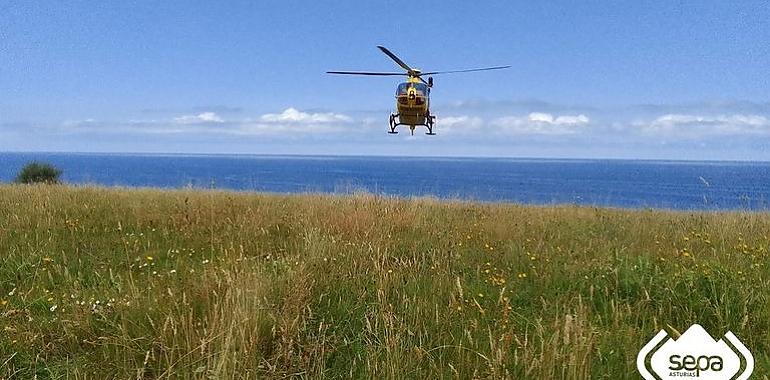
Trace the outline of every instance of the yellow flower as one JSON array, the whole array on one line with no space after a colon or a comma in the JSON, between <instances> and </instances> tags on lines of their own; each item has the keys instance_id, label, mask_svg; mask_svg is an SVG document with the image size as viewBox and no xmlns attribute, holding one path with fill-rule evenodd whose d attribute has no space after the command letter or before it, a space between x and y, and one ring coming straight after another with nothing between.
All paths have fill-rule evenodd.
<instances>
[{"instance_id":1,"label":"yellow flower","mask_svg":"<svg viewBox=\"0 0 770 380\"><path fill-rule=\"evenodd\" d=\"M146 255L146 260L149 261L153 261L153 257L148 255L147 257Z\"/></svg>"}]
</instances>

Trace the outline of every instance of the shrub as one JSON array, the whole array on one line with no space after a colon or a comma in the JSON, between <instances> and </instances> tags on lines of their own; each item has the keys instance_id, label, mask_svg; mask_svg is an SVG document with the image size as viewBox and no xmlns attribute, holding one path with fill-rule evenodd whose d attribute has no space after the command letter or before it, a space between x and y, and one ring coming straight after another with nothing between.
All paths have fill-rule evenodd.
<instances>
[{"instance_id":1,"label":"shrub","mask_svg":"<svg viewBox=\"0 0 770 380\"><path fill-rule=\"evenodd\" d=\"M47 163L35 162L34 161L24 166L16 177L15 182L26 184L37 183L56 184L60 182L59 178L62 172L62 171L52 165Z\"/></svg>"}]
</instances>

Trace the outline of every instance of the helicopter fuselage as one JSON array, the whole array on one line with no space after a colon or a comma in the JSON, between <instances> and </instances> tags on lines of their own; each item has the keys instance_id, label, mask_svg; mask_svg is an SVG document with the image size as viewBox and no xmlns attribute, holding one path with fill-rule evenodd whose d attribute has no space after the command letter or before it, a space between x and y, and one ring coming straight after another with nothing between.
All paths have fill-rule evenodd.
<instances>
[{"instance_id":1,"label":"helicopter fuselage","mask_svg":"<svg viewBox=\"0 0 770 380\"><path fill-rule=\"evenodd\" d=\"M426 124L426 119L429 115L430 91L430 87L420 81L419 78L410 77L407 82L401 83L398 87L396 93L396 107L398 112L399 124L413 126Z\"/></svg>"}]
</instances>

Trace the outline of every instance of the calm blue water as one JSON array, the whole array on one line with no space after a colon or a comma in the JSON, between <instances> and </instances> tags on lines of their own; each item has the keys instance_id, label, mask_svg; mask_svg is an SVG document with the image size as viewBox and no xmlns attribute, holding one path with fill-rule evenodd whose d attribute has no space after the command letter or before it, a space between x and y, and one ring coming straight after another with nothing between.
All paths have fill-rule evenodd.
<instances>
[{"instance_id":1,"label":"calm blue water","mask_svg":"<svg viewBox=\"0 0 770 380\"><path fill-rule=\"evenodd\" d=\"M10 182L21 167L30 160L47 161L62 169L64 182L113 186L145 186L169 188L195 187L290 193L301 192L347 193L359 190L399 196L418 196L429 195L445 198L542 204L582 204L637 208L704 209L739 209L766 210L770 208L770 163L641 161L611 160L548 160L526 159L362 157L250 156L194 155L59 154L48 153L0 153L0 182Z\"/></svg>"}]
</instances>

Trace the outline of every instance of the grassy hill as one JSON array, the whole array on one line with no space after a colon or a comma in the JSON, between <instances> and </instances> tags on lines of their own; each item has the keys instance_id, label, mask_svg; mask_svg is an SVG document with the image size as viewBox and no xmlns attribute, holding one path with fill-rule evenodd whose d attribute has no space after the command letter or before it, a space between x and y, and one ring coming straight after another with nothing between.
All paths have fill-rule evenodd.
<instances>
[{"instance_id":1,"label":"grassy hill","mask_svg":"<svg viewBox=\"0 0 770 380\"><path fill-rule=\"evenodd\" d=\"M753 352L757 361L756 379L770 371L770 314L768 258L770 215L759 213L687 213L644 210L636 211L566 206L542 207L392 199L370 195L340 196L305 195L287 196L208 191L131 190L56 186L0 186L0 378L208 378L225 379L267 377L389 378L638 379L634 362L638 350L662 328L675 335L697 321L716 337L731 329Z\"/></svg>"}]
</instances>

